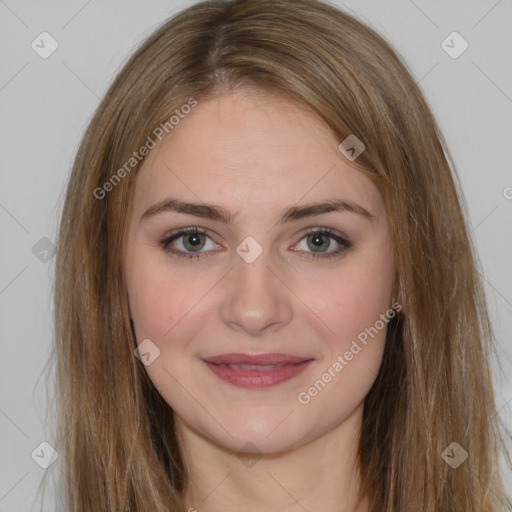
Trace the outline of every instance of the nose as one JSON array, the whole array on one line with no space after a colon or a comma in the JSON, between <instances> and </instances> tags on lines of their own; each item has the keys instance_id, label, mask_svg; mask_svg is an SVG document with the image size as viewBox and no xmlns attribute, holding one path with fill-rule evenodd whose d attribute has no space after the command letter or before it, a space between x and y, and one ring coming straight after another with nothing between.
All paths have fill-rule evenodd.
<instances>
[{"instance_id":1,"label":"nose","mask_svg":"<svg viewBox=\"0 0 512 512\"><path fill-rule=\"evenodd\" d=\"M248 263L236 255L233 269L226 277L227 281L224 285L225 295L222 302L220 314L223 322L231 328L238 331L242 331L252 336L261 336L268 332L281 329L290 322L293 314L292 303L293 294L286 285L286 280L277 266L271 262L268 254L265 250L255 261Z\"/></svg>"}]
</instances>

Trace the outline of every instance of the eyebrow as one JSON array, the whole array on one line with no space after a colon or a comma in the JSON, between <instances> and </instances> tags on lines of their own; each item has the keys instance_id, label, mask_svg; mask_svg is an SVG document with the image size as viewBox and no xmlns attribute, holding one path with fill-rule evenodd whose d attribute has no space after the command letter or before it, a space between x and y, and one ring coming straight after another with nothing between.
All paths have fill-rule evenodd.
<instances>
[{"instance_id":1,"label":"eyebrow","mask_svg":"<svg viewBox=\"0 0 512 512\"><path fill-rule=\"evenodd\" d=\"M234 216L230 211L220 206L214 204L185 202L177 199L168 198L152 206L141 216L140 221L144 220L159 214L166 212L173 212L190 215L222 222L228 224L233 224ZM368 220L372 220L376 217L363 207L355 203L339 199L333 199L319 203L315 203L299 206L293 206L281 212L281 215L277 223L281 224L299 220L303 218L315 216L331 212L351 212L362 216Z\"/></svg>"}]
</instances>

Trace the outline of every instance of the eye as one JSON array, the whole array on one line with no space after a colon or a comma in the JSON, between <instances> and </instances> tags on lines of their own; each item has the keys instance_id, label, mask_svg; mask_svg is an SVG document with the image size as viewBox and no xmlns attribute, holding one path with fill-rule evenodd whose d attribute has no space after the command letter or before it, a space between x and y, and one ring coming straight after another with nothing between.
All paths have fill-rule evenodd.
<instances>
[{"instance_id":1,"label":"eye","mask_svg":"<svg viewBox=\"0 0 512 512\"><path fill-rule=\"evenodd\" d=\"M207 234L205 230L197 227L188 227L180 230L160 241L160 245L167 252L180 257L185 257L190 259L202 257L200 253L212 251L219 247ZM306 234L296 246L299 246L305 242L301 249L291 249L294 251L307 253L309 258L329 258L341 255L347 249L351 247L351 243L343 237L334 233L328 228L309 228ZM335 250L327 251L333 244L333 240L338 246ZM177 247L171 245L178 240ZM208 247L208 239L210 242L210 247Z\"/></svg>"},{"instance_id":2,"label":"eye","mask_svg":"<svg viewBox=\"0 0 512 512\"><path fill-rule=\"evenodd\" d=\"M206 233L204 230L196 227L191 227L189 228L184 228L161 241L160 244L165 251L176 255L180 257L195 258L199 258L201 257L199 253L205 248L211 250L218 246ZM171 243L178 240L178 248L172 248ZM208 247L207 240L208 238L213 246ZM180 241L181 237L184 239Z\"/></svg>"},{"instance_id":3,"label":"eye","mask_svg":"<svg viewBox=\"0 0 512 512\"><path fill-rule=\"evenodd\" d=\"M351 243L343 237L334 233L328 228L309 228L306 234L297 245L298 247L302 244L301 251L308 252L309 249L313 250L306 257L317 258L329 258L339 256L347 249L351 247ZM329 252L326 251L333 245L333 241L338 244L338 248ZM305 244L302 243L303 240Z\"/></svg>"}]
</instances>

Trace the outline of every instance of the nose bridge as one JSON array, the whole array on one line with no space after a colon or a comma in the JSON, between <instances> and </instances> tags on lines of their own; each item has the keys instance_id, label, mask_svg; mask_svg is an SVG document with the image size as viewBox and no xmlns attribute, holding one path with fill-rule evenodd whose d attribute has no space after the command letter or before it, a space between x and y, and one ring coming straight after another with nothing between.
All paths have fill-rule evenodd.
<instances>
[{"instance_id":1,"label":"nose bridge","mask_svg":"<svg viewBox=\"0 0 512 512\"><path fill-rule=\"evenodd\" d=\"M235 286L233 290L238 296L255 297L266 295L270 298L274 295L274 284L271 280L276 278L271 271L272 264L269 251L265 251L253 261L248 262L241 257L235 259L234 277L233 277Z\"/></svg>"},{"instance_id":2,"label":"nose bridge","mask_svg":"<svg viewBox=\"0 0 512 512\"><path fill-rule=\"evenodd\" d=\"M223 302L221 315L224 322L232 327L236 327L255 335L265 330L272 325L276 326L288 323L291 318L291 311L290 296L282 282L275 275L278 271L275 264L272 260L272 252L247 239L237 247L237 254L233 262L234 267L230 275L225 298Z\"/></svg>"}]
</instances>

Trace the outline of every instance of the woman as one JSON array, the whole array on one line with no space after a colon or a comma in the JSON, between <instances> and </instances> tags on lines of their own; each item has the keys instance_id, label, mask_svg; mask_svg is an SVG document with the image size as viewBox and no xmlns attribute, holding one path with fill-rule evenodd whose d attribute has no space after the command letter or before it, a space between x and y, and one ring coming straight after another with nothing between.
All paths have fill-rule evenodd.
<instances>
[{"instance_id":1,"label":"woman","mask_svg":"<svg viewBox=\"0 0 512 512\"><path fill-rule=\"evenodd\" d=\"M380 36L347 14L315 0L207 1L184 10L152 34L126 64L105 96L82 141L70 179L60 228L55 295L60 416L58 449L66 463L68 510L150 511L218 510L497 511L509 505L497 472L497 456L502 447L487 358L492 344L492 333L458 192L451 173L445 142L421 93L403 63Z\"/></svg>"}]
</instances>

